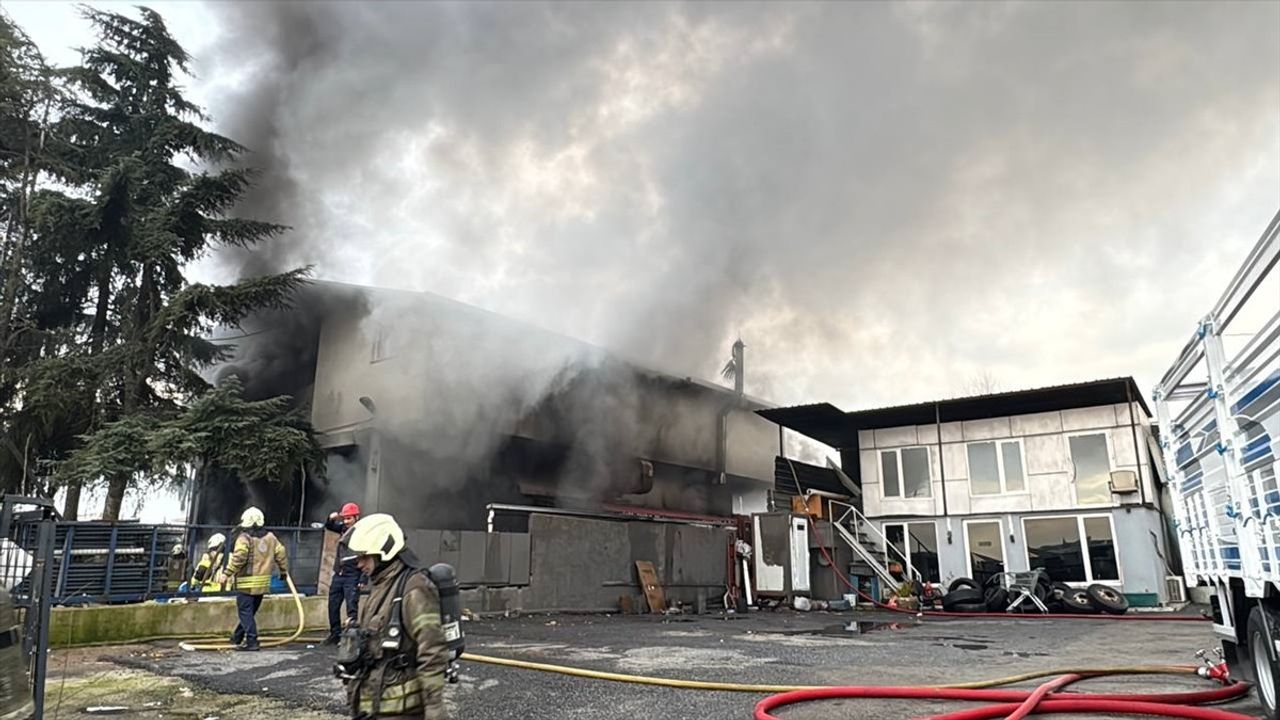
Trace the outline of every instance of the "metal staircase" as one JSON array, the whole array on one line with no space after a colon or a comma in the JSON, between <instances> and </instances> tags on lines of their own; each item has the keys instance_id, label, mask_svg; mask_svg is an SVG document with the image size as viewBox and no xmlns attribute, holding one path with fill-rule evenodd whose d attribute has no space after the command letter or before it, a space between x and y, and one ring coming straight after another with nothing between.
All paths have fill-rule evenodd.
<instances>
[{"instance_id":1,"label":"metal staircase","mask_svg":"<svg viewBox=\"0 0 1280 720\"><path fill-rule=\"evenodd\" d=\"M828 506L832 526L839 537L851 548L858 560L855 564L863 565L876 575L888 588L896 588L905 581L912 580L920 581L922 577L899 550L889 543L883 534L853 505L829 499ZM891 561L900 563L904 571L900 574L894 574L888 567Z\"/></svg>"}]
</instances>

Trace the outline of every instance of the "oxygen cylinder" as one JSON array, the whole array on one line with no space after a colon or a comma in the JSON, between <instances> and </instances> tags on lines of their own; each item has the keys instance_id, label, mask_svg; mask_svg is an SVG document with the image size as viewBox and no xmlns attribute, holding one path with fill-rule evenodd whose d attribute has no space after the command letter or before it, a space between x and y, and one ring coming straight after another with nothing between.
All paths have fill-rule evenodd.
<instances>
[{"instance_id":1,"label":"oxygen cylinder","mask_svg":"<svg viewBox=\"0 0 1280 720\"><path fill-rule=\"evenodd\" d=\"M461 626L462 609L456 572L452 566L445 563L439 563L429 567L428 576L437 588L440 600L441 626L447 643L452 653L452 660L461 656L464 650L465 640Z\"/></svg>"}]
</instances>

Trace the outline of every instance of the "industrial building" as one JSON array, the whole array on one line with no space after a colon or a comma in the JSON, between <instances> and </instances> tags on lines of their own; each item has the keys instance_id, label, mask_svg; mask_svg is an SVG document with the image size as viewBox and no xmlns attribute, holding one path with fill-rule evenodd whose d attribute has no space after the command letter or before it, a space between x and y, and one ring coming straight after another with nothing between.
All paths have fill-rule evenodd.
<instances>
[{"instance_id":1,"label":"industrial building","mask_svg":"<svg viewBox=\"0 0 1280 720\"><path fill-rule=\"evenodd\" d=\"M355 499L369 511L393 511L411 527L447 530L486 529L491 504L722 517L764 509L778 443L776 428L753 412L768 405L730 387L645 369L589 344L433 294L379 289L324 282L303 289L291 310L265 314L245 324L234 362L218 371L239 373L251 397L290 394L305 408L327 457L326 477L311 477L284 502L279 492L232 500L260 500L278 520L318 516L333 503ZM213 502L208 512L225 512Z\"/></svg>"}]
</instances>

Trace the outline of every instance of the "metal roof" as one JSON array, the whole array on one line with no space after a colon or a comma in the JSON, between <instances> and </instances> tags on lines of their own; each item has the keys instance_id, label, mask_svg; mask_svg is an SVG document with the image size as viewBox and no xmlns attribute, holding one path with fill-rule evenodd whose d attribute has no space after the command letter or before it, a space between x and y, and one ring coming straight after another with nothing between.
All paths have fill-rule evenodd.
<instances>
[{"instance_id":1,"label":"metal roof","mask_svg":"<svg viewBox=\"0 0 1280 720\"><path fill-rule=\"evenodd\" d=\"M849 412L845 412L829 403L824 403L760 410L756 413L773 422L836 448L857 448L857 432L861 430L931 424L940 418L943 423L1036 413L1138 401L1148 417L1152 414L1132 376L992 394L939 400L913 404Z\"/></svg>"}]
</instances>

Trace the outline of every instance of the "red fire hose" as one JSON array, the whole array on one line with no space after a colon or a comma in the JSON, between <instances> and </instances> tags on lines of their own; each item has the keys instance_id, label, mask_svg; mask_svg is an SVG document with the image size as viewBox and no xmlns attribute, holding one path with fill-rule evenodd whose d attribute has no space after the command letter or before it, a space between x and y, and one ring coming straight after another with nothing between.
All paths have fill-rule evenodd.
<instances>
[{"instance_id":1,"label":"red fire hose","mask_svg":"<svg viewBox=\"0 0 1280 720\"><path fill-rule=\"evenodd\" d=\"M1077 713L1100 713L1185 718L1196 720L1251 720L1250 716L1197 706L1236 699L1248 691L1248 684L1237 683L1206 691L1153 694L1061 694L1059 690L1084 676L1067 675L1046 683L1033 691L981 689L959 689L885 686L858 686L821 688L784 693L765 698L754 708L754 720L781 720L770 711L790 705L821 700L865 698L974 701L996 703L985 707L933 716L924 720L984 720L994 718L1018 719L1030 714Z\"/></svg>"}]
</instances>

